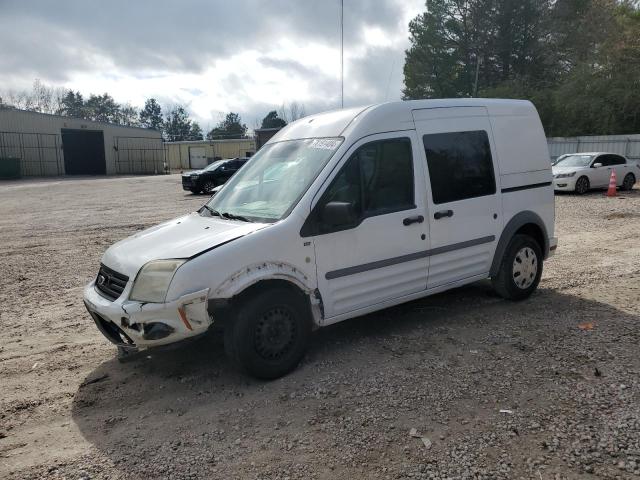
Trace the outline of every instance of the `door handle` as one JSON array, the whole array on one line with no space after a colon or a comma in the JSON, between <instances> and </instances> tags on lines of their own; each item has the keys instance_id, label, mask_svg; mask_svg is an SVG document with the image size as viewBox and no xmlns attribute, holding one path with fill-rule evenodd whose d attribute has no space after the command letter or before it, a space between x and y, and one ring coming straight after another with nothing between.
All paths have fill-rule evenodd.
<instances>
[{"instance_id":1,"label":"door handle","mask_svg":"<svg viewBox=\"0 0 640 480\"><path fill-rule=\"evenodd\" d=\"M425 218L421 215L417 215L417 216L408 217L404 219L403 218L403 223L406 227L414 223L423 223L424 219Z\"/></svg>"},{"instance_id":2,"label":"door handle","mask_svg":"<svg viewBox=\"0 0 640 480\"><path fill-rule=\"evenodd\" d=\"M434 213L434 219L438 220L439 219L446 217L452 217L454 213L453 210L442 210L444 211L439 211Z\"/></svg>"}]
</instances>

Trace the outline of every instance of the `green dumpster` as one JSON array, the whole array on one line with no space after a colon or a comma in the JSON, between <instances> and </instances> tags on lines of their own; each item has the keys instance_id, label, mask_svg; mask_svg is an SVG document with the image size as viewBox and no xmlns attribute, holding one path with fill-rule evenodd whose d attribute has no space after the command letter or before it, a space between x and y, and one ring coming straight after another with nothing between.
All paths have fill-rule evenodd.
<instances>
[{"instance_id":1,"label":"green dumpster","mask_svg":"<svg viewBox=\"0 0 640 480\"><path fill-rule=\"evenodd\" d=\"M20 163L20 158L10 157L0 157L0 179L15 179L20 178L21 174Z\"/></svg>"}]
</instances>

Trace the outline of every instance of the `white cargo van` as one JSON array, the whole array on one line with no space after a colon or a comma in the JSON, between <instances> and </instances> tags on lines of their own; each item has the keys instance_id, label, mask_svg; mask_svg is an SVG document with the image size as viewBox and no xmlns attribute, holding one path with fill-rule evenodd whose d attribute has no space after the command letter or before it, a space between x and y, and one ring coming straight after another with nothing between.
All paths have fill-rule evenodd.
<instances>
[{"instance_id":1,"label":"white cargo van","mask_svg":"<svg viewBox=\"0 0 640 480\"><path fill-rule=\"evenodd\" d=\"M546 139L536 110L528 101L463 99L398 102L336 111L305 117L280 130L202 209L146 230L112 245L103 256L98 275L84 290L86 307L104 335L118 346L121 354L193 338L218 323L225 329L225 348L234 360L255 377L274 378L293 370L303 355L313 329L490 277L499 295L514 300L526 298L537 288L544 261L557 247L554 231L554 194Z\"/></svg>"}]
</instances>

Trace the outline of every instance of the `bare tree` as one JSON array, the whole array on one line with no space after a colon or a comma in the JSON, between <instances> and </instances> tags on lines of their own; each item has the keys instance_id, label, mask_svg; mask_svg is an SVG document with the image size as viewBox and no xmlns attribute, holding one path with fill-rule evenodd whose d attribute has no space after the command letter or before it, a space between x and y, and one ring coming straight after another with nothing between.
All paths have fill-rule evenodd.
<instances>
[{"instance_id":1,"label":"bare tree","mask_svg":"<svg viewBox=\"0 0 640 480\"><path fill-rule=\"evenodd\" d=\"M284 102L278 111L278 117L279 117L288 123L290 123L306 116L306 112L304 104L295 101L288 103Z\"/></svg>"},{"instance_id":2,"label":"bare tree","mask_svg":"<svg viewBox=\"0 0 640 480\"><path fill-rule=\"evenodd\" d=\"M23 90L19 91L11 90L7 91L3 96L3 103L20 109L52 114L59 113L62 105L62 100L68 91L61 87L49 87L38 79L36 79L33 84L31 90Z\"/></svg>"},{"instance_id":3,"label":"bare tree","mask_svg":"<svg viewBox=\"0 0 640 480\"><path fill-rule=\"evenodd\" d=\"M120 105L120 106L117 118L117 123L122 125L129 126L140 126L139 116L139 112L137 108L128 103Z\"/></svg>"}]
</instances>

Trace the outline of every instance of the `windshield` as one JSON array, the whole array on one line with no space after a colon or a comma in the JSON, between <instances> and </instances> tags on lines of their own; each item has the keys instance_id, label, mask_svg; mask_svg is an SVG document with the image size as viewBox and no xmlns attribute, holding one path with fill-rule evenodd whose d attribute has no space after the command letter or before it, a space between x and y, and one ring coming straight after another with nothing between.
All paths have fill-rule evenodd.
<instances>
[{"instance_id":1,"label":"windshield","mask_svg":"<svg viewBox=\"0 0 640 480\"><path fill-rule=\"evenodd\" d=\"M204 170L206 171L210 171L214 170L220 166L222 164L226 162L222 160L217 160L219 161L216 161L207 166Z\"/></svg>"},{"instance_id":2,"label":"windshield","mask_svg":"<svg viewBox=\"0 0 640 480\"><path fill-rule=\"evenodd\" d=\"M554 166L559 167L584 167L589 166L593 158L593 155L569 155L560 159L556 162Z\"/></svg>"},{"instance_id":3,"label":"windshield","mask_svg":"<svg viewBox=\"0 0 640 480\"><path fill-rule=\"evenodd\" d=\"M265 145L230 179L222 190L207 203L207 210L260 222L275 222L287 215L303 195L342 142L342 138L323 138L286 141Z\"/></svg>"}]
</instances>

